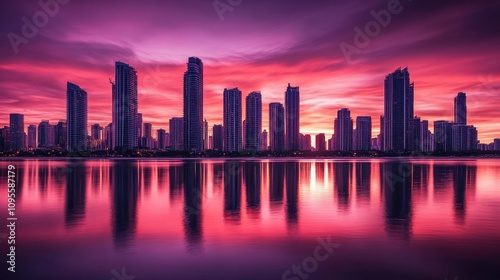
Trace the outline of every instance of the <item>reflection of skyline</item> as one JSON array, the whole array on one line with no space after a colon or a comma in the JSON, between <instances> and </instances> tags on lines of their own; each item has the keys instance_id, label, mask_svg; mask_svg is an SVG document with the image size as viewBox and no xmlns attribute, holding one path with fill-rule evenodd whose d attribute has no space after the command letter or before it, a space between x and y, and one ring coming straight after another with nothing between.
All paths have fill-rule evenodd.
<instances>
[{"instance_id":1,"label":"reflection of skyline","mask_svg":"<svg viewBox=\"0 0 500 280\"><path fill-rule=\"evenodd\" d=\"M389 162L385 163L380 163L380 176L381 186L385 207L386 229L389 235L394 236L398 239L400 237L405 240L409 240L411 231L412 189L411 185L412 181L412 164L405 162Z\"/></svg>"},{"instance_id":2,"label":"reflection of skyline","mask_svg":"<svg viewBox=\"0 0 500 280\"><path fill-rule=\"evenodd\" d=\"M352 163L342 162L336 162L332 163L330 167L333 168L334 180L334 191L336 194L339 208L344 210L349 208L350 199L350 191L352 179Z\"/></svg>"},{"instance_id":3,"label":"reflection of skyline","mask_svg":"<svg viewBox=\"0 0 500 280\"><path fill-rule=\"evenodd\" d=\"M356 197L357 201L362 202L369 202L370 198L371 176L371 163L365 162L360 162L355 164L356 180Z\"/></svg>"},{"instance_id":4,"label":"reflection of skyline","mask_svg":"<svg viewBox=\"0 0 500 280\"><path fill-rule=\"evenodd\" d=\"M203 195L202 180L204 176L202 164L198 162L188 161L182 165L182 171L184 175L184 228L186 239L188 243L188 247L190 251L195 252L201 250L202 236L202 199Z\"/></svg>"},{"instance_id":5,"label":"reflection of skyline","mask_svg":"<svg viewBox=\"0 0 500 280\"><path fill-rule=\"evenodd\" d=\"M135 236L137 221L137 205L139 190L139 180L137 167L133 162L119 160L115 162L111 169L112 175L110 177L112 181L110 184L113 189L112 217L113 225L113 239L116 246L122 246L128 244Z\"/></svg>"},{"instance_id":6,"label":"reflection of skyline","mask_svg":"<svg viewBox=\"0 0 500 280\"><path fill-rule=\"evenodd\" d=\"M257 162L250 161L244 163L244 176L246 191L246 195L247 207L248 211L258 218L260 216L261 192L261 183L262 179L261 172L261 164Z\"/></svg>"},{"instance_id":7,"label":"reflection of skyline","mask_svg":"<svg viewBox=\"0 0 500 280\"><path fill-rule=\"evenodd\" d=\"M283 202L284 190L284 186L285 168L283 162L269 162L269 189L270 194L269 195L271 212L272 211L276 212L281 206Z\"/></svg>"},{"instance_id":8,"label":"reflection of skyline","mask_svg":"<svg viewBox=\"0 0 500 280\"><path fill-rule=\"evenodd\" d=\"M69 162L66 168L67 173L66 178L66 196L65 219L66 225L69 227L75 226L80 220L84 219L85 215L86 195L86 184L87 172L88 170L84 162L75 166L71 166Z\"/></svg>"},{"instance_id":9,"label":"reflection of skyline","mask_svg":"<svg viewBox=\"0 0 500 280\"><path fill-rule=\"evenodd\" d=\"M298 191L299 186L298 182L299 178L299 162L287 162L285 167L286 179L286 212L287 224L292 225L296 225L298 222L298 195L299 189Z\"/></svg>"},{"instance_id":10,"label":"reflection of skyline","mask_svg":"<svg viewBox=\"0 0 500 280\"><path fill-rule=\"evenodd\" d=\"M232 161L224 163L224 217L226 221L237 222L240 220L241 208L241 162L235 162Z\"/></svg>"}]
</instances>

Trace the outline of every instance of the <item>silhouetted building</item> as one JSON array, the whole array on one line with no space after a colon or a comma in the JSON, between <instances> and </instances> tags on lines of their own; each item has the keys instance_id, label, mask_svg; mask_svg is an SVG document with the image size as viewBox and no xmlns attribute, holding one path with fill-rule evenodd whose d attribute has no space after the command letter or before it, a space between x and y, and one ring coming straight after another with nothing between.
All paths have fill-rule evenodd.
<instances>
[{"instance_id":1,"label":"silhouetted building","mask_svg":"<svg viewBox=\"0 0 500 280\"><path fill-rule=\"evenodd\" d=\"M500 149L500 139L496 138L495 140L494 138L494 149L495 151L499 151Z\"/></svg>"},{"instance_id":2,"label":"silhouetted building","mask_svg":"<svg viewBox=\"0 0 500 280\"><path fill-rule=\"evenodd\" d=\"M242 95L241 91L237 87L232 89L224 89L223 98L223 114L224 136L224 151L233 152L237 152L241 151L242 147Z\"/></svg>"},{"instance_id":3,"label":"silhouetted building","mask_svg":"<svg viewBox=\"0 0 500 280\"><path fill-rule=\"evenodd\" d=\"M316 151L321 152L327 151L326 150L326 138L325 134L321 133L322 134L317 134L315 137L316 147Z\"/></svg>"},{"instance_id":4,"label":"silhouetted building","mask_svg":"<svg viewBox=\"0 0 500 280\"><path fill-rule=\"evenodd\" d=\"M416 117L413 118L409 120L408 131L408 138L407 149L405 150L412 151L421 151L421 123L420 118Z\"/></svg>"},{"instance_id":5,"label":"silhouetted building","mask_svg":"<svg viewBox=\"0 0 500 280\"><path fill-rule=\"evenodd\" d=\"M384 84L384 107L383 128L382 132L383 136L383 142L382 149L385 151L401 151L408 150L409 141L408 136L410 119L412 119L414 115L414 84L410 82L410 75L407 68L402 70L399 68L394 72L386 76Z\"/></svg>"},{"instance_id":6,"label":"silhouetted building","mask_svg":"<svg viewBox=\"0 0 500 280\"><path fill-rule=\"evenodd\" d=\"M305 135L301 133L299 135L299 149L302 151L311 151L312 149L312 141L310 133Z\"/></svg>"},{"instance_id":7,"label":"silhouetted building","mask_svg":"<svg viewBox=\"0 0 500 280\"><path fill-rule=\"evenodd\" d=\"M66 149L67 145L67 139L68 133L67 128L67 124L66 120L59 120L59 121L54 127L54 134L55 132L54 139L54 145L63 149Z\"/></svg>"},{"instance_id":8,"label":"silhouetted building","mask_svg":"<svg viewBox=\"0 0 500 280\"><path fill-rule=\"evenodd\" d=\"M183 112L184 122L184 150L189 151L203 151L203 71L203 64L200 58L194 57L189 57L187 65L187 70L184 75L184 108Z\"/></svg>"},{"instance_id":9,"label":"silhouetted building","mask_svg":"<svg viewBox=\"0 0 500 280\"><path fill-rule=\"evenodd\" d=\"M184 150L184 146L183 148L184 143L185 143L183 139L184 135L184 129L185 127L183 118L177 118L179 117L170 119L169 123L170 145L172 150L181 151L179 150Z\"/></svg>"},{"instance_id":10,"label":"silhouetted building","mask_svg":"<svg viewBox=\"0 0 500 280\"><path fill-rule=\"evenodd\" d=\"M352 119L350 116L350 112L347 108L343 108L337 112L337 117L334 122L334 150L340 151L344 151L344 152L352 150L353 123Z\"/></svg>"},{"instance_id":11,"label":"silhouetted building","mask_svg":"<svg viewBox=\"0 0 500 280\"><path fill-rule=\"evenodd\" d=\"M356 144L354 148L355 150L362 151L369 151L371 148L371 144L372 124L371 117L369 116L358 116L356 119Z\"/></svg>"},{"instance_id":12,"label":"silhouetted building","mask_svg":"<svg viewBox=\"0 0 500 280\"><path fill-rule=\"evenodd\" d=\"M54 136L54 126L49 123L49 120L42 120L40 124L38 126L38 146L39 148L43 148L45 149L54 147L55 141Z\"/></svg>"},{"instance_id":13,"label":"silhouetted building","mask_svg":"<svg viewBox=\"0 0 500 280\"><path fill-rule=\"evenodd\" d=\"M3 127L5 128L0 129L0 150L3 151L8 151L10 148L10 127L8 126Z\"/></svg>"},{"instance_id":14,"label":"silhouetted building","mask_svg":"<svg viewBox=\"0 0 500 280\"><path fill-rule=\"evenodd\" d=\"M148 149L153 149L154 147L154 139L152 136L152 129L153 131L152 124L150 123L144 123L144 131L143 144L142 146Z\"/></svg>"},{"instance_id":15,"label":"silhouetted building","mask_svg":"<svg viewBox=\"0 0 500 280\"><path fill-rule=\"evenodd\" d=\"M285 93L285 118L286 132L285 130L286 143L285 143L287 151L295 151L299 150L299 144L300 122L300 98L299 87L291 87L289 83L287 89Z\"/></svg>"},{"instance_id":16,"label":"silhouetted building","mask_svg":"<svg viewBox=\"0 0 500 280\"><path fill-rule=\"evenodd\" d=\"M221 125L214 125L213 128L213 145L212 149L216 151L222 151L224 146L224 137L223 126Z\"/></svg>"},{"instance_id":17,"label":"silhouetted building","mask_svg":"<svg viewBox=\"0 0 500 280\"><path fill-rule=\"evenodd\" d=\"M454 123L464 125L468 124L467 123L467 113L466 98L466 94L460 91L454 99Z\"/></svg>"},{"instance_id":18,"label":"silhouetted building","mask_svg":"<svg viewBox=\"0 0 500 280\"><path fill-rule=\"evenodd\" d=\"M143 145L142 141L143 143L143 117L142 113L138 113L137 116L137 128L138 134L137 132L138 141L137 146L141 146Z\"/></svg>"},{"instance_id":19,"label":"silhouetted building","mask_svg":"<svg viewBox=\"0 0 500 280\"><path fill-rule=\"evenodd\" d=\"M284 115L284 106L280 103L269 103L269 115L270 151L284 151L285 149L284 145L285 145L284 139L285 139Z\"/></svg>"},{"instance_id":20,"label":"silhouetted building","mask_svg":"<svg viewBox=\"0 0 500 280\"><path fill-rule=\"evenodd\" d=\"M25 145L26 138L25 140L24 123L24 115L20 114L10 114L10 150L17 151L25 150L26 146Z\"/></svg>"},{"instance_id":21,"label":"silhouetted building","mask_svg":"<svg viewBox=\"0 0 500 280\"><path fill-rule=\"evenodd\" d=\"M166 143L168 142L167 134L165 130L163 129L158 129L157 132L157 136L158 150L165 150L167 146L170 146Z\"/></svg>"},{"instance_id":22,"label":"silhouetted building","mask_svg":"<svg viewBox=\"0 0 500 280\"><path fill-rule=\"evenodd\" d=\"M37 141L36 134L37 130L36 125L29 125L28 128L28 138L27 142L28 146L28 150L32 150L37 148Z\"/></svg>"},{"instance_id":23,"label":"silhouetted building","mask_svg":"<svg viewBox=\"0 0 500 280\"><path fill-rule=\"evenodd\" d=\"M261 143L261 150L265 151L268 150L268 133L265 129L261 134L260 141L261 141L260 145Z\"/></svg>"},{"instance_id":24,"label":"silhouetted building","mask_svg":"<svg viewBox=\"0 0 500 280\"><path fill-rule=\"evenodd\" d=\"M464 124L453 123L452 126L452 151L465 151L469 150L467 143L468 127Z\"/></svg>"},{"instance_id":25,"label":"silhouetted building","mask_svg":"<svg viewBox=\"0 0 500 280\"><path fill-rule=\"evenodd\" d=\"M431 134L428 127L428 120L424 120L420 122L420 143L421 147L420 148L422 152L429 152L433 151L433 143L432 139Z\"/></svg>"},{"instance_id":26,"label":"silhouetted building","mask_svg":"<svg viewBox=\"0 0 500 280\"><path fill-rule=\"evenodd\" d=\"M87 92L80 88L78 85L68 82L67 85L67 113L66 117L67 123L67 151L82 151L86 149L85 140L87 136Z\"/></svg>"},{"instance_id":27,"label":"silhouetted building","mask_svg":"<svg viewBox=\"0 0 500 280\"><path fill-rule=\"evenodd\" d=\"M467 149L471 151L474 151L478 149L478 133L477 128L476 128L473 126L467 126Z\"/></svg>"},{"instance_id":28,"label":"silhouetted building","mask_svg":"<svg viewBox=\"0 0 500 280\"><path fill-rule=\"evenodd\" d=\"M101 128L100 130L101 126L98 124L94 124L92 125L91 126L91 139L96 141L100 140L101 136L100 134Z\"/></svg>"},{"instance_id":29,"label":"silhouetted building","mask_svg":"<svg viewBox=\"0 0 500 280\"><path fill-rule=\"evenodd\" d=\"M246 149L251 150L261 150L261 143L260 139L262 131L262 97L260 92L251 92L246 98L246 132L245 145Z\"/></svg>"},{"instance_id":30,"label":"silhouetted building","mask_svg":"<svg viewBox=\"0 0 500 280\"><path fill-rule=\"evenodd\" d=\"M435 121L434 124L434 141L435 151L444 152L448 152L452 151L452 123L451 123L447 121Z\"/></svg>"},{"instance_id":31,"label":"silhouetted building","mask_svg":"<svg viewBox=\"0 0 500 280\"><path fill-rule=\"evenodd\" d=\"M204 150L208 150L209 148L209 138L208 127L208 123L205 118L203 125L203 136Z\"/></svg>"},{"instance_id":32,"label":"silhouetted building","mask_svg":"<svg viewBox=\"0 0 500 280\"><path fill-rule=\"evenodd\" d=\"M137 146L139 137L138 136L139 131L138 124L138 94L137 73L134 68L122 62L115 62L115 84L112 85L113 89L112 107L113 121L113 137L115 149L132 149Z\"/></svg>"}]
</instances>

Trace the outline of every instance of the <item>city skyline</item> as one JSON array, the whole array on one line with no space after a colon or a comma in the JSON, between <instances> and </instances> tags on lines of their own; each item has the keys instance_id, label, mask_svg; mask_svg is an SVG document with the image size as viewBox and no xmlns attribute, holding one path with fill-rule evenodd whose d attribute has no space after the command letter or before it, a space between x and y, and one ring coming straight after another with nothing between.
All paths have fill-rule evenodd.
<instances>
[{"instance_id":1,"label":"city skyline","mask_svg":"<svg viewBox=\"0 0 500 280\"><path fill-rule=\"evenodd\" d=\"M270 3L244 2L233 11L225 13L223 22L210 3L202 4L193 13L194 20L180 27L168 24L162 19L168 14L172 20L187 12L187 7L180 5L153 5L155 9L134 3L129 8L116 10L117 19L111 23L107 14L95 10L96 18L82 25L76 23L85 21L78 13L95 5L92 1L84 3L69 3L60 7L58 14L27 43L19 45L16 54L6 36L2 42L2 55L0 89L4 101L0 106L0 124L7 125L9 112L25 114L25 125L39 123L41 119L58 120L65 115L65 106L60 101L64 96L66 82L71 81L85 88L89 95L88 124L98 123L103 127L112 121L109 113L111 101L108 78L114 76L114 70L111 66L116 60L129 62L138 72L138 98L145 122L152 123L153 127L168 129L168 120L183 113L179 101L182 97L182 81L186 57L196 55L205 61L204 119L210 124L223 123L218 109L222 101L222 92L225 87L239 87L245 95L253 91L262 91L263 103L282 102L283 86L290 83L301 87L301 131L308 134L329 133L335 111L348 107L354 116L372 116L374 137L380 129L379 115L383 115L382 79L387 74L400 67L410 67L415 85L415 113L428 121L431 131L435 120L453 120L453 107L449 101L460 91L468 94L469 123L476 124L481 142L490 142L499 135L495 120L500 117L494 105L499 103L500 71L497 65L498 57L493 10L498 4L485 2L480 3L454 2L452 14L447 0L431 6L434 13L421 13L429 9L429 3L400 2L403 8L401 13L393 16L391 22L358 53L352 54L351 63L347 61L339 46L343 41L352 45L356 27L362 28L373 19L371 11L377 12L387 7L387 1L376 1L369 4L353 1L333 3L319 2L314 5L276 1ZM112 26L130 26L125 17L133 7L156 16L161 10L162 28L130 28L118 33ZM4 34L15 33L20 35L23 22L18 19L26 16L29 20L35 11L14 3L6 8L5 24L0 27ZM320 31L311 32L306 26L311 14L317 14L315 25ZM268 107L263 105L263 127L268 127ZM140 17L148 27L153 23L154 16ZM285 8L292 17L274 13L280 7ZM430 26L421 22L440 25L441 29L429 33ZM264 18L258 24L252 19L256 12ZM451 17L457 25L439 24ZM233 44L220 44L219 39L233 42ZM197 31L200 26L206 27L206 32ZM111 4L100 4L103 9ZM38 108L32 104L45 104ZM172 34L184 34L177 38ZM91 27L92 33L84 32Z\"/></svg>"}]
</instances>

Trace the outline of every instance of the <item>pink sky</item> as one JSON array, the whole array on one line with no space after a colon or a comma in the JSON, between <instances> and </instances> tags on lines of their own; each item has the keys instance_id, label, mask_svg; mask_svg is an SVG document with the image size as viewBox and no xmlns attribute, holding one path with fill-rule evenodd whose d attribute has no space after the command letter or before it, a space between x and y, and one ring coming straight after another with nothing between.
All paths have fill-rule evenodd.
<instances>
[{"instance_id":1,"label":"pink sky","mask_svg":"<svg viewBox=\"0 0 500 280\"><path fill-rule=\"evenodd\" d=\"M223 15L222 22L211 1L152 1L148 2L106 1L72 1L60 7L27 43L19 45L17 55L7 35L11 32L22 36L23 16L32 21L34 14L43 9L35 2L22 1L0 5L5 14L1 20L0 30L4 38L0 42L0 125L7 125L10 112L25 114L25 125L38 124L44 118L54 123L65 118L65 89L67 80L77 84L88 92L88 124L107 125L111 120L111 91L108 78L114 78L114 62L118 60L128 63L139 71L139 108L145 122L152 122L155 129L168 129L169 118L182 116L182 81L188 56L198 56L204 61L204 114L210 125L222 123L222 93L224 88L238 87L245 95L260 89L263 97L263 128L268 129L268 103L284 101L284 93L288 83L301 88L301 133L332 133L336 111L345 107L349 108L353 117L364 115L372 116L374 138L379 132L379 117L383 112L383 81L385 76L399 67L408 67L415 86L415 114L431 123L436 120L453 120L453 99L459 91L467 92L468 102L468 122L478 127L480 140L487 143L500 136L498 126L500 97L499 36L496 17L500 4L489 1L444 1L436 3L399 2L401 9L369 44L347 61L339 46L343 42L354 45L355 27L364 28L373 18L369 11L387 9L388 1L373 1L367 4L362 1L280 1L244 1Z\"/></svg>"}]
</instances>

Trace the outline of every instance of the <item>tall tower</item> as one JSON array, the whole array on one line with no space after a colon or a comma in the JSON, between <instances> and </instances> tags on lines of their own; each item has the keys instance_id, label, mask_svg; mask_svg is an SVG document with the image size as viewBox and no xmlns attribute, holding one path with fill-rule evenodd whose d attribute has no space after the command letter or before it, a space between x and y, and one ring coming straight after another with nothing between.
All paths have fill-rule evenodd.
<instances>
[{"instance_id":1,"label":"tall tower","mask_svg":"<svg viewBox=\"0 0 500 280\"><path fill-rule=\"evenodd\" d=\"M183 141L184 135L184 119L180 117L176 117L178 118L173 118L169 120L169 129L170 141L171 149L178 151L180 150L184 150L184 139Z\"/></svg>"},{"instance_id":2,"label":"tall tower","mask_svg":"<svg viewBox=\"0 0 500 280\"><path fill-rule=\"evenodd\" d=\"M414 84L410 82L410 75L407 68L403 69L399 68L394 72L386 76L384 83L384 99L383 138L382 150L387 151L401 151L408 150L410 138L408 137L410 120L414 117Z\"/></svg>"},{"instance_id":3,"label":"tall tower","mask_svg":"<svg viewBox=\"0 0 500 280\"><path fill-rule=\"evenodd\" d=\"M85 140L87 136L87 92L80 88L78 85L68 82L67 85L67 108L66 113L67 147L67 151L83 151L86 149Z\"/></svg>"},{"instance_id":4,"label":"tall tower","mask_svg":"<svg viewBox=\"0 0 500 280\"><path fill-rule=\"evenodd\" d=\"M237 88L232 89L224 89L223 98L223 115L224 137L224 151L235 152L242 150L242 92Z\"/></svg>"},{"instance_id":5,"label":"tall tower","mask_svg":"<svg viewBox=\"0 0 500 280\"><path fill-rule=\"evenodd\" d=\"M246 145L246 149L251 150L260 150L261 146L261 141L260 141L262 130L262 97L260 92L251 92L246 98L246 139L245 141Z\"/></svg>"},{"instance_id":6,"label":"tall tower","mask_svg":"<svg viewBox=\"0 0 500 280\"><path fill-rule=\"evenodd\" d=\"M284 110L284 106L280 103L269 103L269 123L270 151L285 151L285 143L284 139L285 137Z\"/></svg>"},{"instance_id":7,"label":"tall tower","mask_svg":"<svg viewBox=\"0 0 500 280\"><path fill-rule=\"evenodd\" d=\"M11 144L10 149L16 151L24 150L25 148L25 144L24 121L24 115L20 114L10 114L10 142Z\"/></svg>"},{"instance_id":8,"label":"tall tower","mask_svg":"<svg viewBox=\"0 0 500 280\"><path fill-rule=\"evenodd\" d=\"M29 125L28 128L28 148L29 150L36 149L37 147L37 143L36 132L37 128L36 125Z\"/></svg>"},{"instance_id":9,"label":"tall tower","mask_svg":"<svg viewBox=\"0 0 500 280\"><path fill-rule=\"evenodd\" d=\"M334 142L335 150L340 151L348 151L352 150L353 122L351 117L350 112L347 108L343 108L337 112L337 117L334 122Z\"/></svg>"},{"instance_id":10,"label":"tall tower","mask_svg":"<svg viewBox=\"0 0 500 280\"><path fill-rule=\"evenodd\" d=\"M286 129L285 133L286 141L286 150L291 151L295 151L299 150L299 138L300 130L299 126L300 122L300 102L299 87L291 87L289 83L287 89L285 93L285 121Z\"/></svg>"},{"instance_id":11,"label":"tall tower","mask_svg":"<svg viewBox=\"0 0 500 280\"><path fill-rule=\"evenodd\" d=\"M356 145L353 149L360 151L369 151L371 148L371 144L372 124L371 117L369 116L358 116L356 119Z\"/></svg>"},{"instance_id":12,"label":"tall tower","mask_svg":"<svg viewBox=\"0 0 500 280\"><path fill-rule=\"evenodd\" d=\"M113 135L114 147L120 149L132 149L137 146L138 142L138 94L137 73L135 69L129 65L122 62L115 62L115 84L112 85L113 91L112 105L113 123Z\"/></svg>"},{"instance_id":13,"label":"tall tower","mask_svg":"<svg viewBox=\"0 0 500 280\"><path fill-rule=\"evenodd\" d=\"M454 99L454 123L457 124L466 125L467 123L467 113L466 98L466 94L463 92L459 92L457 96Z\"/></svg>"},{"instance_id":14,"label":"tall tower","mask_svg":"<svg viewBox=\"0 0 500 280\"><path fill-rule=\"evenodd\" d=\"M189 151L203 151L203 64L200 58L194 57L189 57L187 65L187 70L184 75L184 109L183 113L184 121L184 150Z\"/></svg>"}]
</instances>

